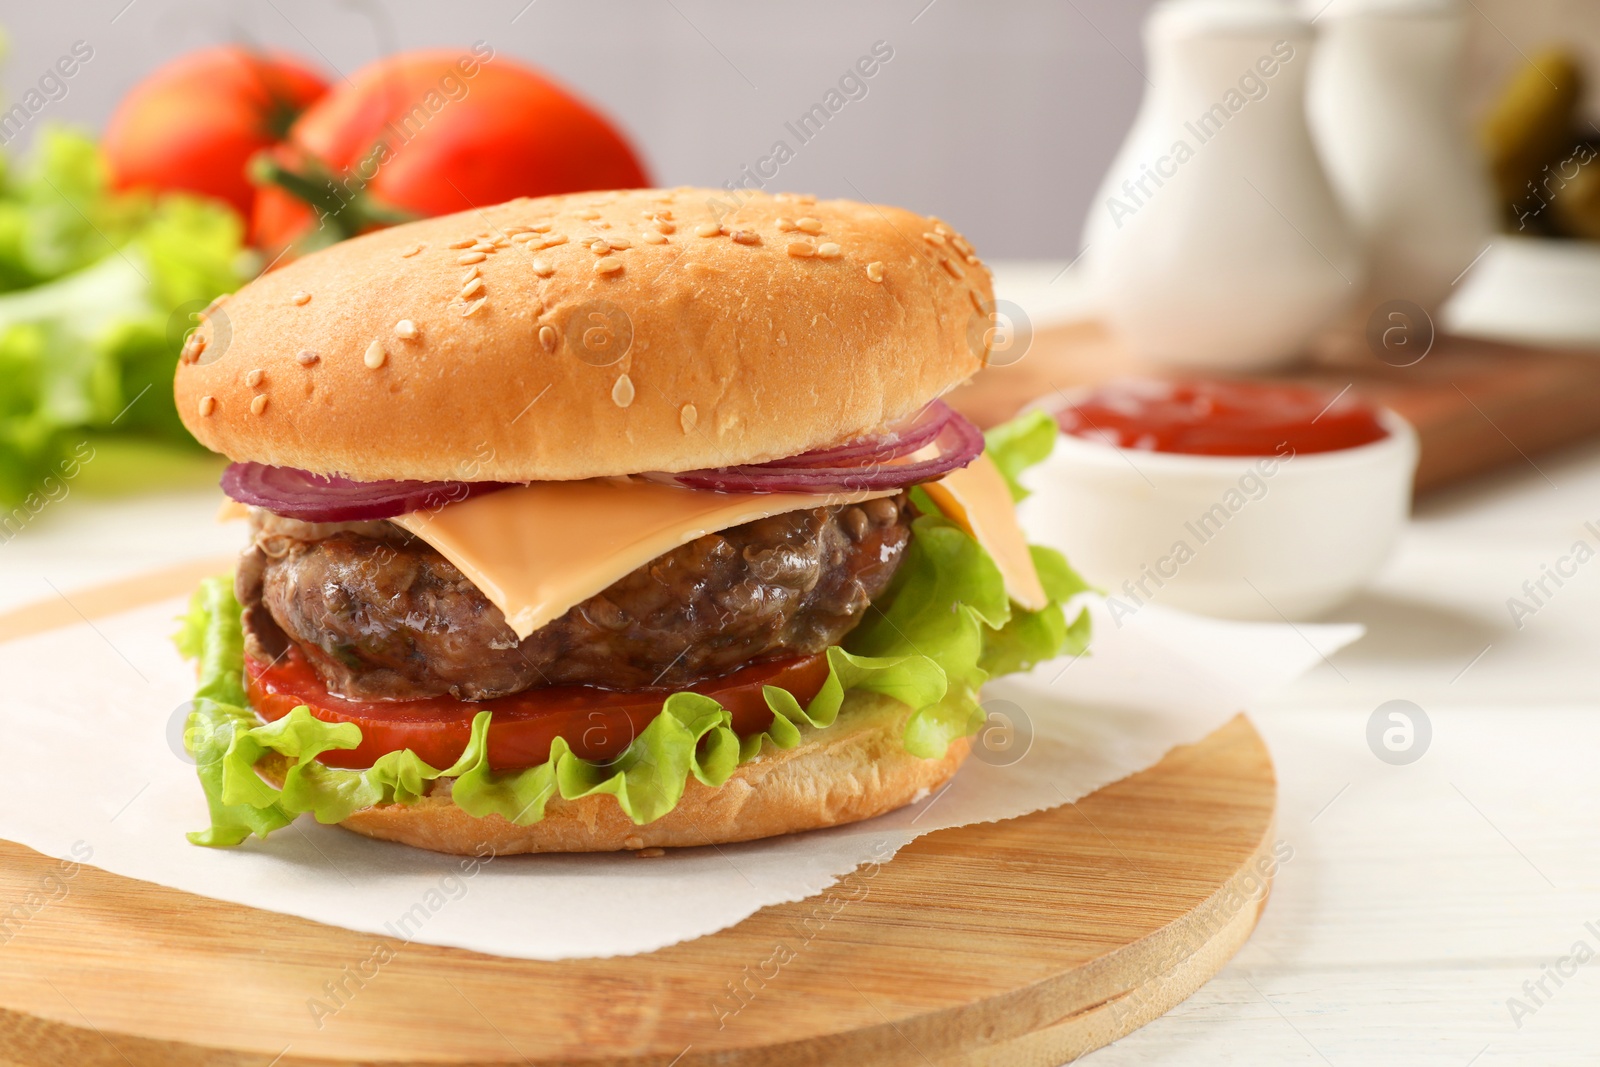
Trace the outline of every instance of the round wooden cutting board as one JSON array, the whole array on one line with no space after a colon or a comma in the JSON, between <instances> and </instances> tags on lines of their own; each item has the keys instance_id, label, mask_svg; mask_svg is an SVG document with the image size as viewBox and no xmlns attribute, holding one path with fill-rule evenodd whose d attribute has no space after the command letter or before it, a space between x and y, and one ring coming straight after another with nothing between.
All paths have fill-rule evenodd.
<instances>
[{"instance_id":1,"label":"round wooden cutting board","mask_svg":"<svg viewBox=\"0 0 1600 1067\"><path fill-rule=\"evenodd\" d=\"M641 956L545 963L398 942L240 907L83 868L65 893L16 929L0 928L0 1064L133 1067L181 1065L600 1064L678 1065L1059 1064L1116 1039L1171 1008L1212 976L1251 934L1276 865L1272 832L1276 781L1262 739L1242 715L1200 743L1175 750L1154 767L1072 804L1004 822L935 832L911 843L887 864L859 869L818 898L769 908L722 932ZM17 902L46 885L58 861L12 844L0 844L0 901Z\"/></svg>"}]
</instances>

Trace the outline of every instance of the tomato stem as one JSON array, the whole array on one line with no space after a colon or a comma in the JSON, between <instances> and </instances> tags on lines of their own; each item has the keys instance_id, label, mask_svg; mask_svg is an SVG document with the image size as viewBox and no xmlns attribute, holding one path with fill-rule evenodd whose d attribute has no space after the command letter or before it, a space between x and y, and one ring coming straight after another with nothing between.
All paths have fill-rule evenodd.
<instances>
[{"instance_id":1,"label":"tomato stem","mask_svg":"<svg viewBox=\"0 0 1600 1067\"><path fill-rule=\"evenodd\" d=\"M269 154L261 153L251 161L251 180L259 185L275 185L311 207L318 217L318 228L325 236L312 239L318 245L335 243L369 230L415 220L420 216L385 203L365 190L365 182L356 177L340 175L318 160L308 159L302 169L296 170Z\"/></svg>"}]
</instances>

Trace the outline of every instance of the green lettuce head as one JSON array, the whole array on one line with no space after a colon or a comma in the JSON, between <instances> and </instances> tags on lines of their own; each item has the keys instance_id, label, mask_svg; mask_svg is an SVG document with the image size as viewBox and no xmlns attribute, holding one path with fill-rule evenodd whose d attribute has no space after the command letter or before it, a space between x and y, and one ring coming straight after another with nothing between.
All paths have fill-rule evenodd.
<instances>
[{"instance_id":1,"label":"green lettuce head","mask_svg":"<svg viewBox=\"0 0 1600 1067\"><path fill-rule=\"evenodd\" d=\"M242 222L226 205L181 194L149 195L111 190L99 149L87 135L58 129L44 129L27 167L0 166L0 511L27 501L49 477L65 472L76 447L98 455L93 471L103 471L119 456L118 470L102 482L149 481L146 459L166 453L202 455L179 421L171 386L185 329L192 325L191 314L242 282Z\"/></svg>"},{"instance_id":2,"label":"green lettuce head","mask_svg":"<svg viewBox=\"0 0 1600 1067\"><path fill-rule=\"evenodd\" d=\"M415 802L437 778L451 779L451 800L472 816L498 814L519 825L539 822L550 799L608 794L637 825L655 821L677 806L690 777L715 788L765 749L789 750L859 707L882 707L882 700L854 699L852 693L891 699L906 708L903 742L908 752L926 758L941 758L954 740L977 733L986 718L977 696L985 680L1087 648L1089 620L1085 611L1068 624L1063 606L1088 587L1056 551L1035 546L1031 551L1050 602L1040 612L1023 611L1009 601L998 566L977 542L918 493L919 511L905 557L889 589L842 645L828 649L829 676L806 705L785 689L767 685L764 696L774 718L764 732L746 737L733 732L731 714L710 696L677 692L621 755L602 764L581 759L558 737L545 764L522 770L497 773L488 767L486 739L492 713L479 712L463 755L450 767L433 768L408 750L387 753L368 769L332 768L315 758L324 752L353 749L362 741L359 726L319 721L305 707L265 724L249 707L244 687L241 609L227 576L206 580L197 591L175 641L183 654L199 662L199 683L185 736L210 808L211 826L188 836L197 845L226 846L279 829L304 813L331 824L373 805ZM1041 413L991 431L987 451L1018 495L1016 474L1048 453L1055 430ZM282 769L282 786L271 785L257 770L266 758Z\"/></svg>"}]
</instances>

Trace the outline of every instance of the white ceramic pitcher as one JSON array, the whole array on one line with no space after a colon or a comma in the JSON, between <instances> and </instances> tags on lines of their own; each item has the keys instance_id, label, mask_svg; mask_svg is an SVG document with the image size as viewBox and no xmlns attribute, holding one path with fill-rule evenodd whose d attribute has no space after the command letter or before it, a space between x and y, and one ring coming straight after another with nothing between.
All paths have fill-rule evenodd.
<instances>
[{"instance_id":1,"label":"white ceramic pitcher","mask_svg":"<svg viewBox=\"0 0 1600 1067\"><path fill-rule=\"evenodd\" d=\"M1452 0L1333 0L1318 18L1319 42L1311 66L1308 105L1312 132L1344 208L1364 239L1368 264L1368 288L1352 311L1359 331L1369 311L1388 300L1405 299L1432 313L1488 241L1496 219L1484 159L1471 137L1461 89L1461 69L1467 31L1461 6Z\"/></svg>"},{"instance_id":2,"label":"white ceramic pitcher","mask_svg":"<svg viewBox=\"0 0 1600 1067\"><path fill-rule=\"evenodd\" d=\"M1306 127L1304 90L1312 56L1313 31L1304 18L1285 6L1258 0L1165 0L1153 8L1144 29L1152 88L1090 211L1084 230L1084 261L1108 323L1137 356L1160 365L1229 369L1258 368L1288 362L1360 291L1364 273L1359 242L1337 204Z\"/></svg>"}]
</instances>

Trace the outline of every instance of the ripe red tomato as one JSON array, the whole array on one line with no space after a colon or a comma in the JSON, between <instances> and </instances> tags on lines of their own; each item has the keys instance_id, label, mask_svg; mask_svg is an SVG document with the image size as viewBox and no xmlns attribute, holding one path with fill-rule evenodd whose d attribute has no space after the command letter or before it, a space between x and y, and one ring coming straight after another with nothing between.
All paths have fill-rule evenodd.
<instances>
[{"instance_id":1,"label":"ripe red tomato","mask_svg":"<svg viewBox=\"0 0 1600 1067\"><path fill-rule=\"evenodd\" d=\"M363 68L302 115L290 132L289 144L258 164L258 177L274 182L263 188L252 227L255 243L273 251L318 229L321 215L322 244L395 221L397 217L442 215L517 198L586 190L648 186L650 178L629 143L602 115L551 80L480 43L470 51L431 50L394 55Z\"/></svg>"},{"instance_id":2,"label":"ripe red tomato","mask_svg":"<svg viewBox=\"0 0 1600 1067\"><path fill-rule=\"evenodd\" d=\"M281 140L301 111L324 94L328 86L319 75L296 59L276 52L257 52L229 44L195 51L173 60L136 85L116 108L101 142L115 187L189 191L227 201L247 219L253 214L256 191L247 174L250 158L261 149Z\"/></svg>"},{"instance_id":3,"label":"ripe red tomato","mask_svg":"<svg viewBox=\"0 0 1600 1067\"><path fill-rule=\"evenodd\" d=\"M318 758L330 766L365 768L387 752L409 748L433 767L448 767L465 751L474 715L485 709L493 713L488 735L489 763L494 770L522 769L546 762L553 738L563 736L581 758L600 761L616 758L659 713L667 694L660 691L613 691L574 685L542 688L481 702L466 702L448 696L407 701L353 701L331 695L302 654L295 648L271 666L246 659L250 704L264 720L275 721L304 704L314 716L328 722L353 722L362 729L362 743L356 749L329 751ZM764 730L773 721L762 691L767 684L789 690L803 706L819 691L829 674L826 655L817 654L755 664L690 688L716 699L732 714L734 731L743 737Z\"/></svg>"}]
</instances>

